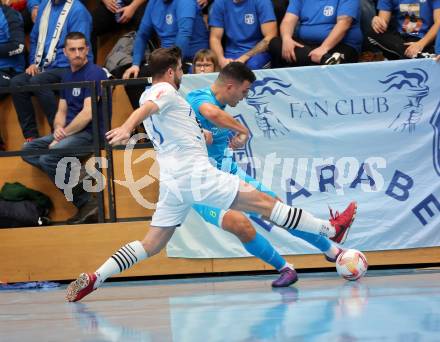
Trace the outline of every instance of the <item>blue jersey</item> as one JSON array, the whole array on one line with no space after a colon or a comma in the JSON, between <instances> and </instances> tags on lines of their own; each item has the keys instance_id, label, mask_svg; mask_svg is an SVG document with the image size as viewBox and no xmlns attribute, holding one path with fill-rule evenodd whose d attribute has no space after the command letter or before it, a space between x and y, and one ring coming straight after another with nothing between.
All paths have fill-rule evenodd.
<instances>
[{"instance_id":1,"label":"blue jersey","mask_svg":"<svg viewBox=\"0 0 440 342\"><path fill-rule=\"evenodd\" d=\"M101 95L100 88L100 81L108 79L102 68L90 62L89 62L76 72L67 71L63 77L62 83L72 82L95 81L96 93L97 97ZM68 88L60 90L60 98L65 100L67 103L68 110L66 118L66 126L83 110L84 101L87 97L91 97L91 88ZM98 114L101 136L104 132L101 101L98 101ZM90 122L84 129L88 131L92 134L92 123Z\"/></svg>"},{"instance_id":2,"label":"blue jersey","mask_svg":"<svg viewBox=\"0 0 440 342\"><path fill-rule=\"evenodd\" d=\"M23 71L25 66L24 53L24 44L25 38L22 17L18 12L6 5L0 5L0 69L13 69L17 74Z\"/></svg>"},{"instance_id":3,"label":"blue jersey","mask_svg":"<svg viewBox=\"0 0 440 342\"><path fill-rule=\"evenodd\" d=\"M217 162L217 168L221 168L222 161L224 156L224 152L228 145L230 137L233 133L230 129L218 127L203 116L200 112L200 106L205 103L210 103L218 107L223 110L226 106L217 101L210 87L199 89L193 91L188 94L186 99L196 114L197 119L200 123L202 128L212 132L213 136L213 143L207 146L208 156Z\"/></svg>"},{"instance_id":4,"label":"blue jersey","mask_svg":"<svg viewBox=\"0 0 440 342\"><path fill-rule=\"evenodd\" d=\"M63 51L65 38L69 32L80 32L84 34L89 42L92 28L92 19L89 12L80 1L73 1L72 5L62 28L59 40L56 46L56 55L54 61L46 68L66 68L70 66L69 62ZM41 17L48 1L52 1L51 13L47 25L47 32L44 46L43 59L47 55L51 41L51 39L56 29L56 24L65 4L65 0L60 0L59 4L55 4L53 0L43 0L39 5L38 14L34 25L30 35L30 52L29 56L31 65L35 63L35 55L37 47ZM89 49L88 59L93 61L92 49Z\"/></svg>"},{"instance_id":5,"label":"blue jersey","mask_svg":"<svg viewBox=\"0 0 440 342\"><path fill-rule=\"evenodd\" d=\"M209 26L223 28L226 38L225 57L229 58L238 54L240 55L252 49L257 43L263 39L263 35L261 31L261 25L268 22L276 21L273 6L271 0L243 0L239 2L235 2L232 0L215 0L210 11L209 18Z\"/></svg>"},{"instance_id":6,"label":"blue jersey","mask_svg":"<svg viewBox=\"0 0 440 342\"><path fill-rule=\"evenodd\" d=\"M440 0L378 0L377 10L387 11L392 13L392 19L397 27L397 31L402 34L423 38L433 24L434 23L433 14L434 10L440 8Z\"/></svg>"},{"instance_id":7,"label":"blue jersey","mask_svg":"<svg viewBox=\"0 0 440 342\"><path fill-rule=\"evenodd\" d=\"M296 32L296 36L304 41L316 43L320 44L326 39L335 25L339 16L348 16L353 18L352 25L341 42L352 47L358 51L361 51L362 39L362 35L359 22L360 16L360 5L359 0L290 0L287 12L294 14L299 18Z\"/></svg>"},{"instance_id":8,"label":"blue jersey","mask_svg":"<svg viewBox=\"0 0 440 342\"><path fill-rule=\"evenodd\" d=\"M143 17L136 36L133 54L133 65L140 65L143 57L148 40L152 37L153 32L156 32L161 42L162 47L178 46L182 50L184 59L192 59L196 52L202 49L209 47L209 34L206 26L203 20L201 9L195 0L172 0L166 3L162 0L149 0Z\"/></svg>"}]
</instances>

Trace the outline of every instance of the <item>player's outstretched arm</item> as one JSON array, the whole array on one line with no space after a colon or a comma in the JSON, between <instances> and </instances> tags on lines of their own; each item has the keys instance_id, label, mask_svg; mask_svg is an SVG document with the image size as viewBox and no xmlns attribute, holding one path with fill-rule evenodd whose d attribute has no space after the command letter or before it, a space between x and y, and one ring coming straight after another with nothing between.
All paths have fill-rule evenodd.
<instances>
[{"instance_id":1,"label":"player's outstretched arm","mask_svg":"<svg viewBox=\"0 0 440 342\"><path fill-rule=\"evenodd\" d=\"M203 103L199 108L199 112L207 119L213 123L218 127L231 129L233 131L248 136L249 133L247 128L235 119L229 114L218 107L210 103Z\"/></svg>"},{"instance_id":2,"label":"player's outstretched arm","mask_svg":"<svg viewBox=\"0 0 440 342\"><path fill-rule=\"evenodd\" d=\"M131 135L131 132L146 118L151 115L157 112L159 108L154 102L150 101L146 101L142 106L135 110L125 122L121 126L111 130L106 133L106 138L111 145L126 144Z\"/></svg>"}]
</instances>

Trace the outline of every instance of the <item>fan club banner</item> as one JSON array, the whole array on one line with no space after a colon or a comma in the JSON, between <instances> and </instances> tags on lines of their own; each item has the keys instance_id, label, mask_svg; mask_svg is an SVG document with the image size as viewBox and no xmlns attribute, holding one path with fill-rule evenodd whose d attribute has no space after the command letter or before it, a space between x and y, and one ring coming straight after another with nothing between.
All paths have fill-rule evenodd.
<instances>
[{"instance_id":1,"label":"fan club banner","mask_svg":"<svg viewBox=\"0 0 440 342\"><path fill-rule=\"evenodd\" d=\"M257 81L252 85L248 97L235 108L226 107L228 111L250 129L251 137L245 148L234 151L234 158L246 172L273 190L289 205L300 207L322 218L329 217L328 207L342 211L351 200L358 201L358 212L345 246L367 251L440 246L440 145L439 141L440 117L440 65L429 59L344 65L325 67L309 67L256 71ZM178 229L167 248L170 257L215 258L249 256L235 237L203 221L193 210L183 225ZM281 254L306 254L319 252L305 242L262 220L250 217L256 229L273 243ZM191 90L209 86L216 79L216 74L184 76L181 92L186 95Z\"/></svg>"}]
</instances>

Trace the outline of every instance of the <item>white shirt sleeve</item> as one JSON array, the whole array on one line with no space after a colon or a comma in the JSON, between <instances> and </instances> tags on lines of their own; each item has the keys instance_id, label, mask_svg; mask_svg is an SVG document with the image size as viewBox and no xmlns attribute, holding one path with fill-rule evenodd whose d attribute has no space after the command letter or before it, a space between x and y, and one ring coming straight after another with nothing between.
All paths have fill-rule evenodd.
<instances>
[{"instance_id":1,"label":"white shirt sleeve","mask_svg":"<svg viewBox=\"0 0 440 342\"><path fill-rule=\"evenodd\" d=\"M166 110L175 103L176 99L176 91L170 84L166 83L162 83L156 85L145 91L142 95L140 99L140 105L143 105L145 102L150 101L154 102L159 108L159 112L157 114Z\"/></svg>"}]
</instances>

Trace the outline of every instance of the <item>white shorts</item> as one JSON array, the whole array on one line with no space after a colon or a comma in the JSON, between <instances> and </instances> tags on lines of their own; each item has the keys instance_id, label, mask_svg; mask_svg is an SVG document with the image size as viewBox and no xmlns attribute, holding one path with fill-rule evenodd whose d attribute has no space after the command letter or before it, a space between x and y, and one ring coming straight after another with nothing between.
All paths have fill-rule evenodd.
<instances>
[{"instance_id":1,"label":"white shorts","mask_svg":"<svg viewBox=\"0 0 440 342\"><path fill-rule=\"evenodd\" d=\"M174 227L183 223L191 207L194 203L198 203L222 209L229 209L238 192L240 180L238 176L223 172L212 166L206 156L193 156L186 158L179 156L179 158L159 158L160 174L159 199L156 209L153 215L151 225L157 227Z\"/></svg>"}]
</instances>

